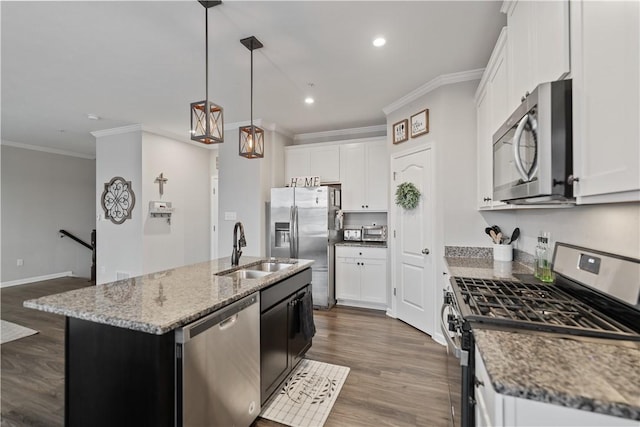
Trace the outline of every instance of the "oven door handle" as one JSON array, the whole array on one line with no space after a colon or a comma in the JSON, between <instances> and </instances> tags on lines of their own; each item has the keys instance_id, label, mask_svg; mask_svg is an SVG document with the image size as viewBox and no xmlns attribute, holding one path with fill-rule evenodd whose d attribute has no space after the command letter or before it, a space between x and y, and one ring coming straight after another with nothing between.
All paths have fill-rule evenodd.
<instances>
[{"instance_id":1,"label":"oven door handle","mask_svg":"<svg viewBox=\"0 0 640 427\"><path fill-rule=\"evenodd\" d=\"M450 335L444 318L445 311L447 307L454 308L449 304L445 304L442 305L440 318L441 322L440 321L441 330L447 342L447 345L452 349L454 354L456 358L460 359L460 366L468 366L468 351L464 350L460 347L456 346L455 342Z\"/></svg>"}]
</instances>

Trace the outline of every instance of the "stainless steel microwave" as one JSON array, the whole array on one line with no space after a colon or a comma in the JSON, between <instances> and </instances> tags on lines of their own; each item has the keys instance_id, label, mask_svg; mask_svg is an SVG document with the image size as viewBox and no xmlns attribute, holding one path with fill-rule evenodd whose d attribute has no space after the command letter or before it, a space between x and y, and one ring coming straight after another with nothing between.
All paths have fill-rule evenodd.
<instances>
[{"instance_id":1,"label":"stainless steel microwave","mask_svg":"<svg viewBox=\"0 0 640 427\"><path fill-rule=\"evenodd\" d=\"M573 199L572 172L572 90L571 79L539 84L536 89L524 99L522 103L493 136L493 199L515 204L552 203L571 203Z\"/></svg>"}]
</instances>

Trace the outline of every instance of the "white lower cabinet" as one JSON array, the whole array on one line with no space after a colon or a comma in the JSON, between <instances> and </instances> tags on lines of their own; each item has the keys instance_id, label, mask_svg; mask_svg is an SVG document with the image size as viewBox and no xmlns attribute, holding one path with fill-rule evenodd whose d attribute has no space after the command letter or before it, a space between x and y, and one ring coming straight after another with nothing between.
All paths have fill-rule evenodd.
<instances>
[{"instance_id":1,"label":"white lower cabinet","mask_svg":"<svg viewBox=\"0 0 640 427\"><path fill-rule=\"evenodd\" d=\"M336 298L339 304L366 308L387 309L387 248L337 246L335 253L336 258L335 275Z\"/></svg>"},{"instance_id":2,"label":"white lower cabinet","mask_svg":"<svg viewBox=\"0 0 640 427\"><path fill-rule=\"evenodd\" d=\"M602 414L594 412L581 410L543 402L509 396L497 393L493 387L479 351L476 346L475 355L475 374L476 378L475 395L476 404L475 409L476 426L489 427L517 427L521 426L552 427L570 426L574 427L596 427L607 426L611 427L638 426L637 421Z\"/></svg>"}]
</instances>

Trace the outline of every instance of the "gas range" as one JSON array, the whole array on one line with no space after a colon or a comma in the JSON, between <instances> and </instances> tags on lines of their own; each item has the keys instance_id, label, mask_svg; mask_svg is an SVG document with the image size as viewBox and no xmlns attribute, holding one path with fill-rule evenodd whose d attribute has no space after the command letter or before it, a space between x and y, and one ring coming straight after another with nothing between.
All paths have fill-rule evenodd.
<instances>
[{"instance_id":1,"label":"gas range","mask_svg":"<svg viewBox=\"0 0 640 427\"><path fill-rule=\"evenodd\" d=\"M453 277L451 283L462 319L478 327L502 326L511 329L522 329L561 333L600 338L640 341L640 333L632 328L588 305L570 294L559 285L542 283L458 277Z\"/></svg>"},{"instance_id":2,"label":"gas range","mask_svg":"<svg viewBox=\"0 0 640 427\"><path fill-rule=\"evenodd\" d=\"M619 256L558 242L555 249L554 260L555 283L549 284L538 281L531 276L529 281L452 277L450 281L453 294L452 302L459 313L459 322L465 322L474 327L486 327L499 326L503 328L534 330L590 337L635 341L640 341L640 260Z\"/></svg>"},{"instance_id":3,"label":"gas range","mask_svg":"<svg viewBox=\"0 0 640 427\"><path fill-rule=\"evenodd\" d=\"M452 419L455 426L471 427L475 425L475 348L474 329L494 329L532 333L582 340L595 340L604 343L627 347L640 345L640 260L557 242L552 265L557 280L552 284L543 283L531 277L520 280L485 279L453 276L450 280L451 291L446 291L441 311L441 329L447 342L448 370Z\"/></svg>"}]
</instances>

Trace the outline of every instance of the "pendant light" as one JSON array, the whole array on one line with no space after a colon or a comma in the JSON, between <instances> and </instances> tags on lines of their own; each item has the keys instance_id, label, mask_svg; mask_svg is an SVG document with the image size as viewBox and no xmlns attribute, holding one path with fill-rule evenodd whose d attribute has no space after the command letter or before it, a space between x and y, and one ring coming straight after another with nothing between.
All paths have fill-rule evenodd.
<instances>
[{"instance_id":1,"label":"pendant light","mask_svg":"<svg viewBox=\"0 0 640 427\"><path fill-rule=\"evenodd\" d=\"M240 40L240 41L245 47L251 51L251 105L250 126L239 127L239 155L248 158L264 158L264 130L253 125L253 51L263 47L263 45L258 39L253 36Z\"/></svg>"},{"instance_id":2,"label":"pendant light","mask_svg":"<svg viewBox=\"0 0 640 427\"><path fill-rule=\"evenodd\" d=\"M209 8L219 5L223 1L209 1L199 0L199 2L205 9L205 60L206 64L205 71L205 101L194 102L190 104L191 118L191 139L206 144L211 144L222 143L224 139L223 108L209 100L208 81L209 70L208 57L208 12Z\"/></svg>"}]
</instances>

